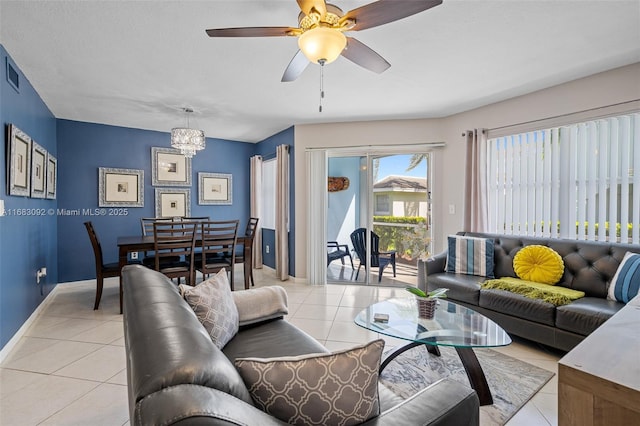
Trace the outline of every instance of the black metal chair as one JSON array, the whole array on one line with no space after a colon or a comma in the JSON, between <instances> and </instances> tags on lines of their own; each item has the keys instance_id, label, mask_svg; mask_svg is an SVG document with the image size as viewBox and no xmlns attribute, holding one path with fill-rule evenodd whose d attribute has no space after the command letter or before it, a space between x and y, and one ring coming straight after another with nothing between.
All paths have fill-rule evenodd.
<instances>
[{"instance_id":1,"label":"black metal chair","mask_svg":"<svg viewBox=\"0 0 640 426\"><path fill-rule=\"evenodd\" d=\"M103 255L100 242L91 221L88 222L83 222L86 228L92 245L95 259L96 277L96 293L94 305L94 310L97 310L99 306L103 289L104 278L113 277L119 277L119 262L104 263L103 259Z\"/></svg>"},{"instance_id":2,"label":"black metal chair","mask_svg":"<svg viewBox=\"0 0 640 426\"><path fill-rule=\"evenodd\" d=\"M345 261L344 258L347 257L350 259L352 269L355 269L353 264L353 260L349 250L349 246L345 244L341 245L336 241L328 241L327 244L327 267L332 261L340 259L342 264L345 265Z\"/></svg>"},{"instance_id":3,"label":"black metal chair","mask_svg":"<svg viewBox=\"0 0 640 426\"><path fill-rule=\"evenodd\" d=\"M377 267L378 269L378 281L380 283L384 269L390 264L392 267L394 277L396 277L396 251L382 252L379 251L379 236L372 231L371 232L371 249L370 264L372 268ZM350 237L355 251L358 256L360 263L356 275L356 281L358 278L360 267L364 266L366 270L367 253L366 248L366 228L359 228L351 233Z\"/></svg>"}]
</instances>

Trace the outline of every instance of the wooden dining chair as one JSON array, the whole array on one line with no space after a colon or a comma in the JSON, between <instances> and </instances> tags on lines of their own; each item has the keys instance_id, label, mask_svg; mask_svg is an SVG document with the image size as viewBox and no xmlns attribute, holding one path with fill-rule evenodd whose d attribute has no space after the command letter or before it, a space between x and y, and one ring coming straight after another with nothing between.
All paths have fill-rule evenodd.
<instances>
[{"instance_id":1,"label":"wooden dining chair","mask_svg":"<svg viewBox=\"0 0 640 426\"><path fill-rule=\"evenodd\" d=\"M145 218L141 218L141 228L143 236L153 236L153 223L158 222L173 222L173 218L164 218L149 217ZM155 268L155 254L151 251L145 251L143 254L142 263L143 265L153 269ZM177 261L180 259L177 257L171 260L173 261Z\"/></svg>"},{"instance_id":2,"label":"wooden dining chair","mask_svg":"<svg viewBox=\"0 0 640 426\"><path fill-rule=\"evenodd\" d=\"M98 237L92 224L90 221L84 223L91 242L95 258L96 278L96 293L94 305L94 310L97 310L99 306L103 289L104 278L113 277L119 277L119 262L104 263L102 249Z\"/></svg>"},{"instance_id":3,"label":"wooden dining chair","mask_svg":"<svg viewBox=\"0 0 640 426\"><path fill-rule=\"evenodd\" d=\"M249 289L249 281L254 287L253 268L252 262L254 239L258 224L259 219L253 217L248 220L244 235L241 239L242 243L239 243L240 248L236 250L235 263L241 263L244 265L245 289Z\"/></svg>"},{"instance_id":4,"label":"wooden dining chair","mask_svg":"<svg viewBox=\"0 0 640 426\"><path fill-rule=\"evenodd\" d=\"M201 250L195 257L196 270L200 271L205 278L210 274L218 272L223 269L228 270L230 275L230 282L231 290L234 290L234 270L236 242L239 220L227 220L225 221L204 221L200 223L199 242L199 246Z\"/></svg>"},{"instance_id":5,"label":"wooden dining chair","mask_svg":"<svg viewBox=\"0 0 640 426\"><path fill-rule=\"evenodd\" d=\"M190 221L201 222L206 221L210 221L210 217L208 216L204 216L190 217L184 216L186 217L182 217L174 218L174 220Z\"/></svg>"},{"instance_id":6,"label":"wooden dining chair","mask_svg":"<svg viewBox=\"0 0 640 426\"><path fill-rule=\"evenodd\" d=\"M153 225L154 244L155 260L154 269L162 273L171 279L185 277L187 284L195 285L194 257L194 252L196 237L198 230L198 222L192 222L182 221L178 222L156 221Z\"/></svg>"}]
</instances>

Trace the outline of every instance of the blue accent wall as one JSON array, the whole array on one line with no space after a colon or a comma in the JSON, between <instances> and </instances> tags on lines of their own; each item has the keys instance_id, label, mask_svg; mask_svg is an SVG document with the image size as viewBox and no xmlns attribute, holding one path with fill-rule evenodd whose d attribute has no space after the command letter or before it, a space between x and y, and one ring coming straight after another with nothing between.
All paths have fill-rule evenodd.
<instances>
[{"instance_id":1,"label":"blue accent wall","mask_svg":"<svg viewBox=\"0 0 640 426\"><path fill-rule=\"evenodd\" d=\"M106 263L117 261L117 236L140 234L140 217L155 217L155 189L152 185L151 147L169 147L169 133L57 119L4 49L0 44L0 117L6 135L7 125L13 123L58 159L57 200L10 196L7 191L6 172L0 173L0 199L4 200L7 215L0 217L0 348L5 346L57 283L95 279L95 266L92 248L83 223L92 220L100 239ZM291 127L257 144L208 138L206 148L192 159L191 216L208 216L212 219L239 219L243 231L250 215L250 157L257 154L273 155L278 144L290 145L291 191L289 250L289 274L295 277L295 217L293 213L295 189L293 155L294 131ZM126 211L126 215L109 215L117 210L106 208L106 215L98 214L98 167L142 169L144 173L144 207L120 209L118 213ZM198 205L198 172L228 173L232 175L232 205ZM19 74L20 88L17 92L7 81L7 57ZM36 286L36 270L46 266L48 275ZM6 149L0 149L0 164L7 165ZM34 211L46 211L44 216L20 214ZM275 260L271 254L272 263L266 265L275 267Z\"/></svg>"},{"instance_id":2,"label":"blue accent wall","mask_svg":"<svg viewBox=\"0 0 640 426\"><path fill-rule=\"evenodd\" d=\"M360 210L360 201L359 197L360 185L360 177L361 173L360 168L361 157L333 157L328 159L328 175L335 177L347 177L350 182L349 188L345 190L331 193L328 193L327 220L327 241L338 241L339 244L348 244L351 248L350 234L359 226Z\"/></svg>"},{"instance_id":3,"label":"blue accent wall","mask_svg":"<svg viewBox=\"0 0 640 426\"><path fill-rule=\"evenodd\" d=\"M155 188L152 183L151 147L170 147L169 133L65 120L58 120L58 149L59 179L58 210L80 211L79 215L59 214L57 218L59 235L58 246L60 274L60 282L75 281L95 278L95 265L90 242L83 224L87 220L93 223L101 243L105 262L116 262L118 254L116 242L118 236L141 234L140 218L155 216ZM254 154L255 144L208 138L206 148L195 155L192 160L191 216L209 216L212 220L239 219L242 232L249 217L249 203L250 157ZM106 215L84 214L82 212L98 209L98 167L142 169L144 173L144 207L138 208L114 209L104 208ZM198 205L198 171L232 174L232 205ZM110 215L123 212L127 215Z\"/></svg>"},{"instance_id":4,"label":"blue accent wall","mask_svg":"<svg viewBox=\"0 0 640 426\"><path fill-rule=\"evenodd\" d=\"M4 199L6 215L0 219L0 348L6 344L53 288L58 281L57 232L55 215L33 216L26 213L46 211L57 208L56 200L38 199L8 195L6 167L7 161L7 125L14 124L54 156L57 154L56 137L56 119L4 48L0 45L1 68L0 75L0 120L2 124L4 149L0 149L0 162L3 171L0 175L0 199ZM18 73L20 82L19 93L7 81L7 58ZM36 285L36 271L42 267L47 267L47 276L40 281L40 285Z\"/></svg>"},{"instance_id":5,"label":"blue accent wall","mask_svg":"<svg viewBox=\"0 0 640 426\"><path fill-rule=\"evenodd\" d=\"M294 160L295 156L294 151L294 127L290 127L258 143L254 154L269 158L275 157L276 147L283 144L289 146L290 164L290 209L289 214L290 220L288 244L289 244L289 275L295 276L295 217L294 213L295 199L295 169ZM263 265L264 264L275 269L275 249L268 254L265 252L264 248L267 244L275 248L275 233L273 230L263 229Z\"/></svg>"}]
</instances>

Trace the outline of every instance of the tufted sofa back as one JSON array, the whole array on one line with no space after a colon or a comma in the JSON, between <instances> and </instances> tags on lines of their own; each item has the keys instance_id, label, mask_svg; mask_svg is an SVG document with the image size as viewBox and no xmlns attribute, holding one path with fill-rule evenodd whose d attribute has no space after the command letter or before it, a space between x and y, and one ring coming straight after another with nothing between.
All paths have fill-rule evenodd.
<instances>
[{"instance_id":1,"label":"tufted sofa back","mask_svg":"<svg viewBox=\"0 0 640 426\"><path fill-rule=\"evenodd\" d=\"M560 254L564 261L565 268L563 276L557 285L585 292L587 296L592 297L606 298L608 286L625 254L628 251L640 253L640 245L601 242L577 240L516 236L466 232L460 232L459 235L487 238L493 238L495 243L494 254L494 273L496 277L516 277L513 267L513 259L515 255L522 247L530 245L543 245L551 248Z\"/></svg>"}]
</instances>

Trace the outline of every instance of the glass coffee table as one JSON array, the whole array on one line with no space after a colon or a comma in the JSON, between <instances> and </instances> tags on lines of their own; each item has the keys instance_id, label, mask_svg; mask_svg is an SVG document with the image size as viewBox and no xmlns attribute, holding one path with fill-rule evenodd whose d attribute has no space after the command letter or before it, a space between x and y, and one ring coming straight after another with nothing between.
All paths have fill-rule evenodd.
<instances>
[{"instance_id":1,"label":"glass coffee table","mask_svg":"<svg viewBox=\"0 0 640 426\"><path fill-rule=\"evenodd\" d=\"M425 345L428 351L435 356L440 356L439 346L447 346L455 348L465 369L469 382L478 395L481 405L493 405L493 399L483 371L472 348L485 348L505 346L512 342L508 334L497 324L483 315L471 309L440 298L433 319L419 318L416 300L411 297L407 298L394 298L374 304L360 312L355 319L356 324L369 330L411 342L397 349L387 356L381 364L380 373L395 358L402 353L416 346Z\"/></svg>"}]
</instances>

